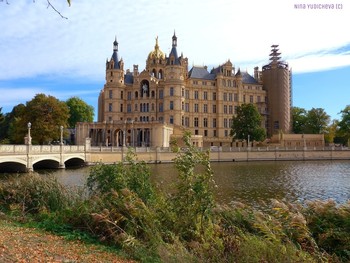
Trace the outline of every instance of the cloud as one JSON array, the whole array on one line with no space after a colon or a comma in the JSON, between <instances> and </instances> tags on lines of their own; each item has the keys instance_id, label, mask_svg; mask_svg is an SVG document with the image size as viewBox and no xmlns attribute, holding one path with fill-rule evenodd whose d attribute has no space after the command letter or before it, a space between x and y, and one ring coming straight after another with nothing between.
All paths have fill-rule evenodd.
<instances>
[{"instance_id":1,"label":"cloud","mask_svg":"<svg viewBox=\"0 0 350 263\"><path fill-rule=\"evenodd\" d=\"M133 64L138 64L141 71L145 66L145 61L149 52L154 48L155 38L158 34L160 47L168 55L171 47L171 39L174 29L178 37L178 51L188 57L190 64L219 65L230 59L236 66L252 70L254 66L261 66L267 63L271 44L279 44L283 59L287 58L289 63L295 72L316 71L332 67L350 65L348 54L340 49L350 43L349 35L344 33L343 26L350 15L348 7L341 10L301 10L294 7L295 1L288 0L244 1L219 0L215 2L207 0L177 0L131 1L123 0L90 2L75 0L69 8L65 1L55 2L55 6L68 20L63 19L52 10L48 8L45 0L35 2L13 1L9 6L3 3L0 10L2 34L0 36L0 60L6 63L0 63L0 80L34 77L54 74L63 78L88 79L94 81L104 80L105 60L111 56L114 37L118 38L120 55L123 59L126 68L132 68ZM337 50L339 53L312 53L316 51Z\"/></svg>"}]
</instances>

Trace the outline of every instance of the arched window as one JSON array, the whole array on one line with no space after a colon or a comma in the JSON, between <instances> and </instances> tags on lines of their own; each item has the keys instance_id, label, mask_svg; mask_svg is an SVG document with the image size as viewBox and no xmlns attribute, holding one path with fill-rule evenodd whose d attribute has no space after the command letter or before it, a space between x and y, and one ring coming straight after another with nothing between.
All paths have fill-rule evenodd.
<instances>
[{"instance_id":1,"label":"arched window","mask_svg":"<svg viewBox=\"0 0 350 263\"><path fill-rule=\"evenodd\" d=\"M157 77L156 70L157 69L153 69L152 71L152 75L153 77Z\"/></svg>"},{"instance_id":2,"label":"arched window","mask_svg":"<svg viewBox=\"0 0 350 263\"><path fill-rule=\"evenodd\" d=\"M136 100L138 97L138 93L139 92L135 91L135 96Z\"/></svg>"},{"instance_id":3,"label":"arched window","mask_svg":"<svg viewBox=\"0 0 350 263\"><path fill-rule=\"evenodd\" d=\"M163 74L162 70L159 70L158 74L158 78L161 79L163 78Z\"/></svg>"},{"instance_id":4,"label":"arched window","mask_svg":"<svg viewBox=\"0 0 350 263\"><path fill-rule=\"evenodd\" d=\"M152 90L151 95L152 98L156 97L155 96L155 92L156 91Z\"/></svg>"}]
</instances>

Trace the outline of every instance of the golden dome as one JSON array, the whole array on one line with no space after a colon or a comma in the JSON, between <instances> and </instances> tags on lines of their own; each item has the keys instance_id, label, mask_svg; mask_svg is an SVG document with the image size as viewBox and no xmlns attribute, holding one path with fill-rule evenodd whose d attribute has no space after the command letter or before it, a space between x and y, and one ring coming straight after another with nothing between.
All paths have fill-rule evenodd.
<instances>
[{"instance_id":1,"label":"golden dome","mask_svg":"<svg viewBox=\"0 0 350 263\"><path fill-rule=\"evenodd\" d=\"M148 56L148 59L165 59L165 54L159 49L158 40L158 36L156 39L156 43L153 51L150 52Z\"/></svg>"}]
</instances>

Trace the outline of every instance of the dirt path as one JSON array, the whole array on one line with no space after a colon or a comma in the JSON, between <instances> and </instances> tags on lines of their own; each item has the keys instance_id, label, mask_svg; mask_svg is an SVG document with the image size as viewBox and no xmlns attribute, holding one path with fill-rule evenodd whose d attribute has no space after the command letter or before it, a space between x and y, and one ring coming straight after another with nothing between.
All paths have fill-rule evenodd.
<instances>
[{"instance_id":1,"label":"dirt path","mask_svg":"<svg viewBox=\"0 0 350 263\"><path fill-rule=\"evenodd\" d=\"M134 262L121 259L114 253L104 251L100 246L85 244L78 241L70 241L66 240L62 237L57 236L38 230L16 226L10 222L0 219L0 262L5 263L21 262L22 263L26 262L51 263L78 263L82 262L86 263L93 262L105 262L128 263Z\"/></svg>"}]
</instances>

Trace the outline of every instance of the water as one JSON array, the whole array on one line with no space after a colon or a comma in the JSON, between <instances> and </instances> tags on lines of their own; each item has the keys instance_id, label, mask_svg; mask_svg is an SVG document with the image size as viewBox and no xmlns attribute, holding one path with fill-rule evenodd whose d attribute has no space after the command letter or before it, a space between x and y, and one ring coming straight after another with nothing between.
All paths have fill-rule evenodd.
<instances>
[{"instance_id":1,"label":"water","mask_svg":"<svg viewBox=\"0 0 350 263\"><path fill-rule=\"evenodd\" d=\"M236 201L247 203L253 206L258 206L262 201L267 202L273 198L293 202L304 202L308 200L319 199L324 200L329 199L333 199L339 203L343 203L350 199L350 161L280 161L278 162L243 162L221 163L212 163L212 167L214 171L214 179L217 185L215 195L218 202L224 204ZM171 188L176 179L177 172L172 164L151 164L152 175L152 179L163 191L171 191ZM66 169L52 171L53 175L61 182L66 185L73 186L84 186L90 167L75 169Z\"/></svg>"},{"instance_id":2,"label":"water","mask_svg":"<svg viewBox=\"0 0 350 263\"><path fill-rule=\"evenodd\" d=\"M259 206L262 201L267 202L271 199L277 199L292 202L299 202L303 203L308 200L320 199L322 200L333 199L339 203L344 203L350 199L350 161L312 161L302 162L283 161L279 162L247 162L225 163L212 163L212 167L214 171L214 179L217 185L216 194L217 201L223 204L238 201L249 204L253 206ZM175 170L166 165L156 165L154 169L156 175L154 175L155 181L165 188L173 181Z\"/></svg>"}]
</instances>

